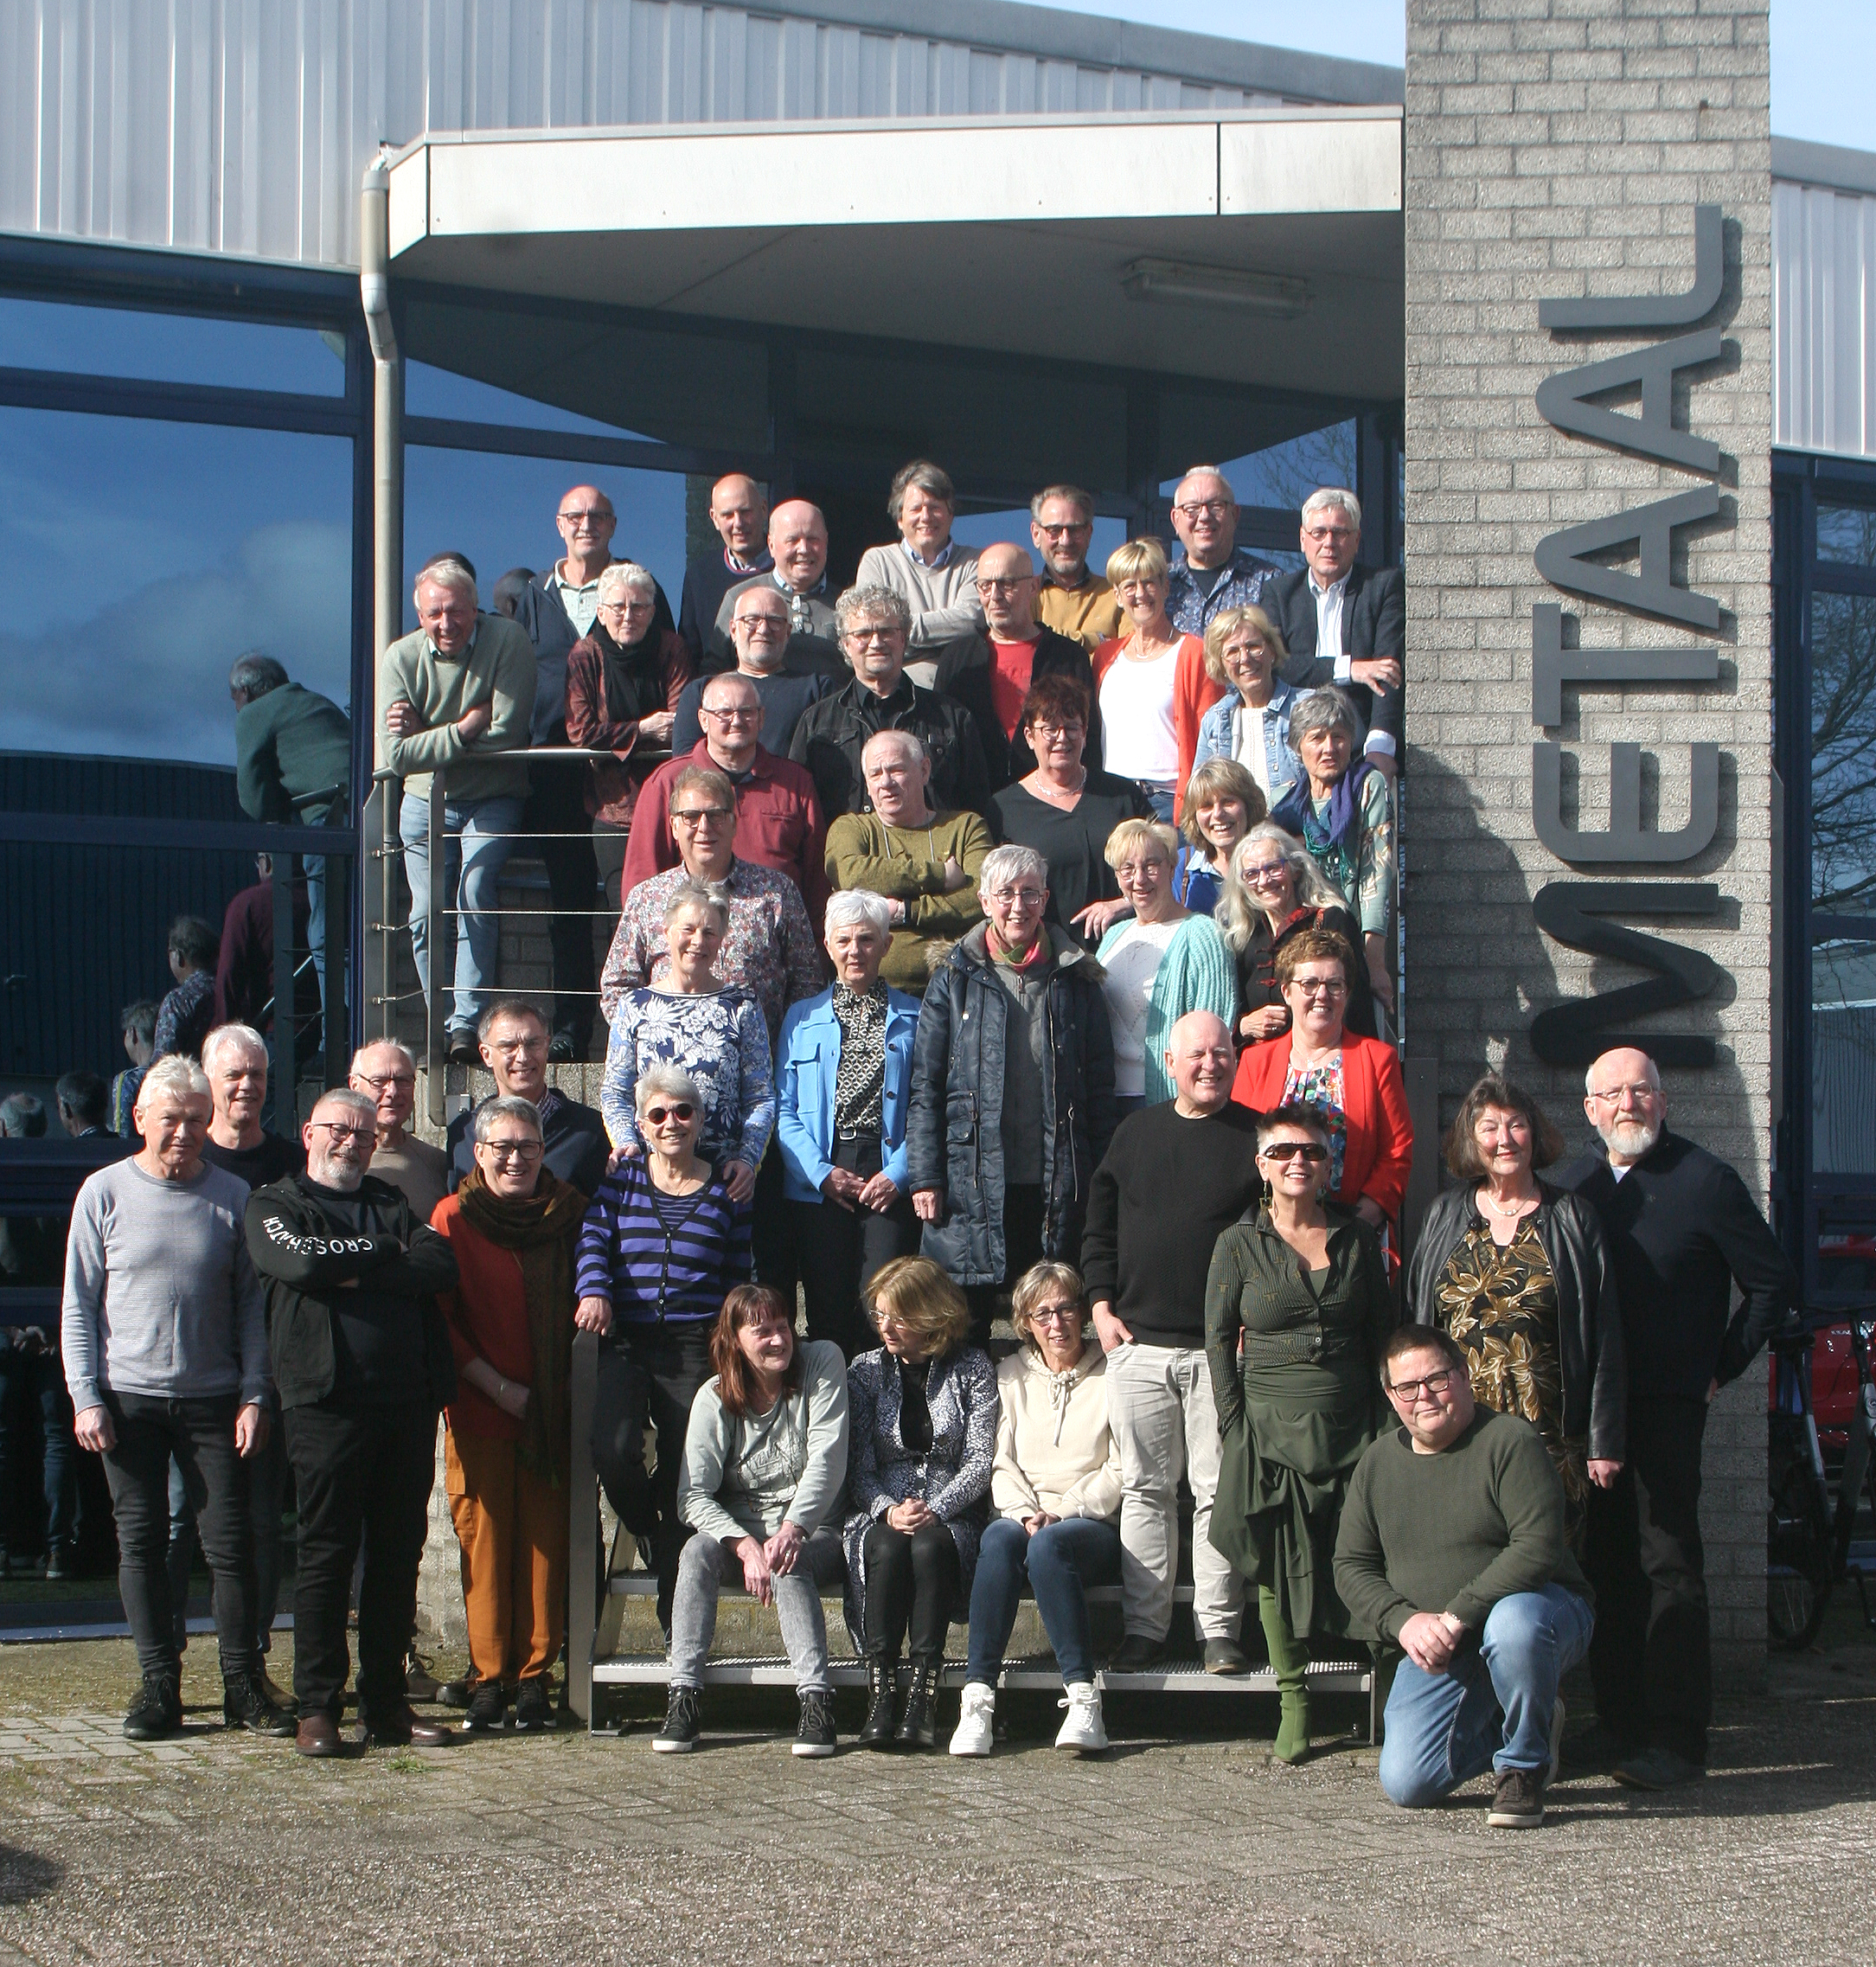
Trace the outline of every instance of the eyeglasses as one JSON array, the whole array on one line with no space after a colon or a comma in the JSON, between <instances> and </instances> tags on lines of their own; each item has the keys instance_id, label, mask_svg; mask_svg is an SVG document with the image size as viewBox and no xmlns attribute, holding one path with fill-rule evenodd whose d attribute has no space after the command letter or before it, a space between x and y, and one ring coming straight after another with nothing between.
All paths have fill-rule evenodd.
<instances>
[{"instance_id":1,"label":"eyeglasses","mask_svg":"<svg viewBox=\"0 0 1876 1967\"><path fill-rule=\"evenodd\" d=\"M1309 998L1323 997L1332 1000L1347 995L1348 986L1346 982L1339 979L1327 979L1293 977L1290 985Z\"/></svg>"},{"instance_id":2,"label":"eyeglasses","mask_svg":"<svg viewBox=\"0 0 1876 1967\"><path fill-rule=\"evenodd\" d=\"M504 1056L519 1054L546 1053L549 1041L544 1034L536 1032L525 1035L503 1039L491 1037L486 1041L491 1050Z\"/></svg>"},{"instance_id":3,"label":"eyeglasses","mask_svg":"<svg viewBox=\"0 0 1876 1967\"><path fill-rule=\"evenodd\" d=\"M680 1123L688 1123L695 1116L695 1107L688 1103L677 1103L668 1107L656 1106L647 1108L643 1117L648 1123L654 1126L663 1125L668 1119L674 1119Z\"/></svg>"},{"instance_id":4,"label":"eyeglasses","mask_svg":"<svg viewBox=\"0 0 1876 1967\"><path fill-rule=\"evenodd\" d=\"M1307 1163L1315 1164L1329 1160L1329 1150L1319 1143L1310 1142L1284 1141L1270 1143L1258 1150L1258 1157L1282 1163L1299 1157Z\"/></svg>"},{"instance_id":5,"label":"eyeglasses","mask_svg":"<svg viewBox=\"0 0 1876 1967\"><path fill-rule=\"evenodd\" d=\"M790 625L788 617L784 614L765 611L751 614L738 614L733 618L733 626L740 628L749 633L765 632L786 633Z\"/></svg>"},{"instance_id":6,"label":"eyeglasses","mask_svg":"<svg viewBox=\"0 0 1876 1967\"><path fill-rule=\"evenodd\" d=\"M653 610L656 605L653 598L634 593L619 601L600 601L596 604L598 611L604 614L628 616L635 612L648 612Z\"/></svg>"},{"instance_id":7,"label":"eyeglasses","mask_svg":"<svg viewBox=\"0 0 1876 1967\"><path fill-rule=\"evenodd\" d=\"M1314 543L1319 544L1331 539L1341 541L1353 540L1357 536L1354 528L1316 526L1305 529L1303 536Z\"/></svg>"},{"instance_id":8,"label":"eyeglasses","mask_svg":"<svg viewBox=\"0 0 1876 1967\"><path fill-rule=\"evenodd\" d=\"M1228 666L1234 661L1248 663L1270 655L1268 644L1260 639L1248 639L1226 644L1220 652L1222 661Z\"/></svg>"},{"instance_id":9,"label":"eyeglasses","mask_svg":"<svg viewBox=\"0 0 1876 1967\"><path fill-rule=\"evenodd\" d=\"M558 519L577 528L582 524L595 526L603 522L616 523L616 516L610 510L600 509L583 509L575 510L562 510L557 516Z\"/></svg>"},{"instance_id":10,"label":"eyeglasses","mask_svg":"<svg viewBox=\"0 0 1876 1967\"><path fill-rule=\"evenodd\" d=\"M1599 1103L1618 1105L1627 1100L1637 1105L1644 1104L1659 1094L1659 1088L1645 1083L1632 1083L1610 1089L1591 1092L1588 1098Z\"/></svg>"},{"instance_id":11,"label":"eyeglasses","mask_svg":"<svg viewBox=\"0 0 1876 1967\"><path fill-rule=\"evenodd\" d=\"M1034 522L1034 530L1047 537L1055 538L1072 535L1084 532L1092 532L1092 520L1049 524L1039 522Z\"/></svg>"},{"instance_id":12,"label":"eyeglasses","mask_svg":"<svg viewBox=\"0 0 1876 1967\"><path fill-rule=\"evenodd\" d=\"M309 1124L327 1131L334 1146L345 1140L362 1142L375 1138L375 1128L368 1126L348 1125L343 1124L315 1119Z\"/></svg>"},{"instance_id":13,"label":"eyeglasses","mask_svg":"<svg viewBox=\"0 0 1876 1967\"><path fill-rule=\"evenodd\" d=\"M381 1092L386 1086L413 1087L416 1082L414 1075L404 1073L379 1076L359 1073L353 1075L359 1083L371 1088L375 1093Z\"/></svg>"},{"instance_id":14,"label":"eyeglasses","mask_svg":"<svg viewBox=\"0 0 1876 1967\"><path fill-rule=\"evenodd\" d=\"M1246 884L1254 887L1280 885L1289 874L1287 863L1280 861L1242 868L1242 877Z\"/></svg>"},{"instance_id":15,"label":"eyeglasses","mask_svg":"<svg viewBox=\"0 0 1876 1967\"><path fill-rule=\"evenodd\" d=\"M1085 736L1085 726L1080 722L1056 723L1038 719L1032 722L1030 728L1034 734L1047 740Z\"/></svg>"},{"instance_id":16,"label":"eyeglasses","mask_svg":"<svg viewBox=\"0 0 1876 1967\"><path fill-rule=\"evenodd\" d=\"M699 809L672 809L669 817L674 823L682 822L689 825L701 827L706 821L725 819L732 817L732 809L713 807Z\"/></svg>"},{"instance_id":17,"label":"eyeglasses","mask_svg":"<svg viewBox=\"0 0 1876 1967\"><path fill-rule=\"evenodd\" d=\"M988 577L977 580L974 585L980 594L995 593L1013 593L1034 579L1033 575L1007 578Z\"/></svg>"},{"instance_id":18,"label":"eyeglasses","mask_svg":"<svg viewBox=\"0 0 1876 1967\"><path fill-rule=\"evenodd\" d=\"M542 1144L536 1141L490 1140L480 1144L487 1149L491 1157L498 1163L505 1163L513 1160L525 1164L539 1158L545 1152Z\"/></svg>"},{"instance_id":19,"label":"eyeglasses","mask_svg":"<svg viewBox=\"0 0 1876 1967\"><path fill-rule=\"evenodd\" d=\"M1234 509L1235 501L1227 499L1216 499L1207 501L1188 503L1175 505L1172 509L1190 520L1204 516L1221 517Z\"/></svg>"},{"instance_id":20,"label":"eyeglasses","mask_svg":"<svg viewBox=\"0 0 1876 1967\"><path fill-rule=\"evenodd\" d=\"M1429 1396L1437 1396L1445 1392L1455 1377L1456 1368L1449 1368L1418 1379L1390 1383L1386 1389L1390 1395L1405 1404L1416 1404L1423 1392Z\"/></svg>"},{"instance_id":21,"label":"eyeglasses","mask_svg":"<svg viewBox=\"0 0 1876 1967\"><path fill-rule=\"evenodd\" d=\"M1072 1304L1060 1304L1037 1307L1028 1314L1030 1323L1079 1323L1084 1316L1081 1305Z\"/></svg>"},{"instance_id":22,"label":"eyeglasses","mask_svg":"<svg viewBox=\"0 0 1876 1967\"><path fill-rule=\"evenodd\" d=\"M1030 888L1002 888L991 891L989 898L995 903L1005 907L1041 908L1047 902L1047 892Z\"/></svg>"},{"instance_id":23,"label":"eyeglasses","mask_svg":"<svg viewBox=\"0 0 1876 1967\"><path fill-rule=\"evenodd\" d=\"M714 708L700 707L699 714L723 724L753 723L760 720L763 714L763 708L759 703L755 705Z\"/></svg>"},{"instance_id":24,"label":"eyeglasses","mask_svg":"<svg viewBox=\"0 0 1876 1967\"><path fill-rule=\"evenodd\" d=\"M874 625L851 627L845 631L845 640L862 644L876 642L891 642L899 637L900 631L893 625Z\"/></svg>"}]
</instances>

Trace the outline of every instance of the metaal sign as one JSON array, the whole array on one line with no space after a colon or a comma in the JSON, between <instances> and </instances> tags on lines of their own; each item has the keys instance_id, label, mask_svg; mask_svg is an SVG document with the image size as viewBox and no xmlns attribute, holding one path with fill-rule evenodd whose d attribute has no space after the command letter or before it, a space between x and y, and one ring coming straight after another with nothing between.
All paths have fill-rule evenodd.
<instances>
[{"instance_id":1,"label":"metaal sign","mask_svg":"<svg viewBox=\"0 0 1876 1967\"><path fill-rule=\"evenodd\" d=\"M1675 529L1727 520L1719 488L1719 448L1676 426L1673 412L1676 375L1713 366L1724 355L1720 328L1700 326L1719 303L1724 284L1724 234L1720 207L1703 204L1694 209L1695 270L1691 287L1679 295L1543 300L1539 325L1556 334L1681 331L1629 353L1565 369L1547 377L1535 394L1538 412L1555 430L1706 478L1700 486L1546 535L1534 550L1537 571L1561 593L1709 636L1720 627L1720 604L1676 579L1673 548ZM1648 981L1546 1009L1533 1020L1529 1038L1538 1058L1554 1067L1585 1065L1613 1045L1636 1046L1670 1067L1713 1065L1714 1041L1692 1034L1627 1031L1623 1022L1708 995L1720 973L1702 952L1616 925L1612 916L1714 917L1721 901L1717 885L1623 878L1547 882L1533 899L1538 926L1563 945L1653 971ZM1689 745L1690 805L1686 823L1671 830L1642 826L1641 746L1623 742L1609 746L1610 814L1605 830L1587 831L1563 817L1563 746L1549 740L1533 745L1532 804L1535 831L1544 846L1571 868L1673 866L1697 857L1713 840L1719 820L1719 750L1711 742ZM1575 618L1553 602L1533 608L1533 723L1548 731L1562 725L1565 688L1712 683L1719 679L1719 651L1713 644L1662 648L1581 647ZM1597 400L1640 393L1639 413L1616 410Z\"/></svg>"}]
</instances>

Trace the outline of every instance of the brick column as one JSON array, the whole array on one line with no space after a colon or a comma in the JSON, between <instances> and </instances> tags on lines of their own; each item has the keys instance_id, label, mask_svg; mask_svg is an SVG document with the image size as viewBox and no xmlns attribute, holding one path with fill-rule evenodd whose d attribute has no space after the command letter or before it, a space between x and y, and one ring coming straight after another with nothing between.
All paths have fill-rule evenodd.
<instances>
[{"instance_id":1,"label":"brick column","mask_svg":"<svg viewBox=\"0 0 1876 1967\"><path fill-rule=\"evenodd\" d=\"M1565 947L1538 924L1533 900L1562 882L1617 883L1612 907L1576 928L1638 931L1711 961L1674 959L1705 993L1649 1016L1620 1015L1604 1028L1709 1040L1712 1061L1666 1066L1673 1125L1733 1163L1763 1196L1775 1112L1770 548L1770 347L1769 61L1766 0L1409 0L1406 80L1406 554L1410 663L1406 876L1410 1053L1437 1063L1443 1124L1475 1076L1501 1062L1534 1091L1577 1147L1588 1142L1570 1041L1531 1028L1538 1012L1647 979L1632 960ZM1757 1368L1715 1406L1704 1516L1718 1663L1735 1675L1764 1654L1764 1380ZM1537 409L1539 386L1559 373L1638 352L1696 356L1704 336L1719 353L1666 374L1657 400L1604 396ZM1612 561L1559 532L1653 507L1662 554ZM1565 616L1562 689L1533 694L1540 607ZM1540 325L1540 302L1623 298L1604 325ZM1719 285L1706 300L1696 207L1719 208ZM1635 806L1617 744L1642 748L1640 805ZM1633 859L1603 860L1591 835L1613 829ZM1694 887L1666 914L1649 883ZM1713 766L1717 746L1717 817L1698 782ZM1636 420L1625 429L1596 422L1610 407ZM1715 516L1674 522L1705 504Z\"/></svg>"}]
</instances>

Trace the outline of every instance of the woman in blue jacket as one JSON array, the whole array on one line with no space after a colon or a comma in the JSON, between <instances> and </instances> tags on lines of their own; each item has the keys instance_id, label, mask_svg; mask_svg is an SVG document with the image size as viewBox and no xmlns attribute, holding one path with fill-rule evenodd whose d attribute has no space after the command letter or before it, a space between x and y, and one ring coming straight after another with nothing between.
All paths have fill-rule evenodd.
<instances>
[{"instance_id":1,"label":"woman in blue jacket","mask_svg":"<svg viewBox=\"0 0 1876 1967\"><path fill-rule=\"evenodd\" d=\"M778 1141L783 1159L784 1188L806 1299L809 1336L838 1343L848 1360L874 1347L877 1338L862 1304L863 1287L886 1262L917 1251L919 1235L906 1181L905 1137L919 1001L887 986L878 974L891 939L890 913L884 897L855 888L832 895L825 913L825 935L836 979L830 990L793 1005L784 1018L778 1047Z\"/></svg>"}]
</instances>

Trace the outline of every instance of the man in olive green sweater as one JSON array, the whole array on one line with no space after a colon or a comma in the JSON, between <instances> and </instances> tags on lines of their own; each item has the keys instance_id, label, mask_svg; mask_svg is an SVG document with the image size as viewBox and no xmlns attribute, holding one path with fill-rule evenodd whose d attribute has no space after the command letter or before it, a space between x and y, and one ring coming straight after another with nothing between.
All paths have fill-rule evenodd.
<instances>
[{"instance_id":1,"label":"man in olive green sweater","mask_svg":"<svg viewBox=\"0 0 1876 1967\"><path fill-rule=\"evenodd\" d=\"M1335 1583L1357 1631L1398 1645L1404 1654L1387 1702L1380 1774L1385 1793L1403 1807L1425 1807L1491 1767L1496 1778L1489 1824L1527 1829L1542 1823L1545 1785L1553 1776L1564 1720L1559 1680L1586 1654L1593 1624L1590 1589L1565 1541L1563 1489L1540 1436L1524 1420L1476 1406L1463 1351L1438 1327L1406 1326L1383 1349L1381 1380L1402 1426L1373 1443L1356 1468L1343 1507L1334 1565Z\"/></svg>"},{"instance_id":2,"label":"man in olive green sweater","mask_svg":"<svg viewBox=\"0 0 1876 1967\"><path fill-rule=\"evenodd\" d=\"M454 966L454 1003L447 1022L451 1061L475 1059L477 1025L487 992L495 985L499 932L496 907L499 878L520 823L528 785L525 756L538 672L533 645L522 630L507 618L479 612L474 570L458 558L445 555L419 571L414 592L419 628L385 650L379 689L384 712L384 760L406 783L399 824L412 896L410 930L420 984L429 990L431 944L428 806L432 771L445 769L444 894L459 911Z\"/></svg>"}]
</instances>

